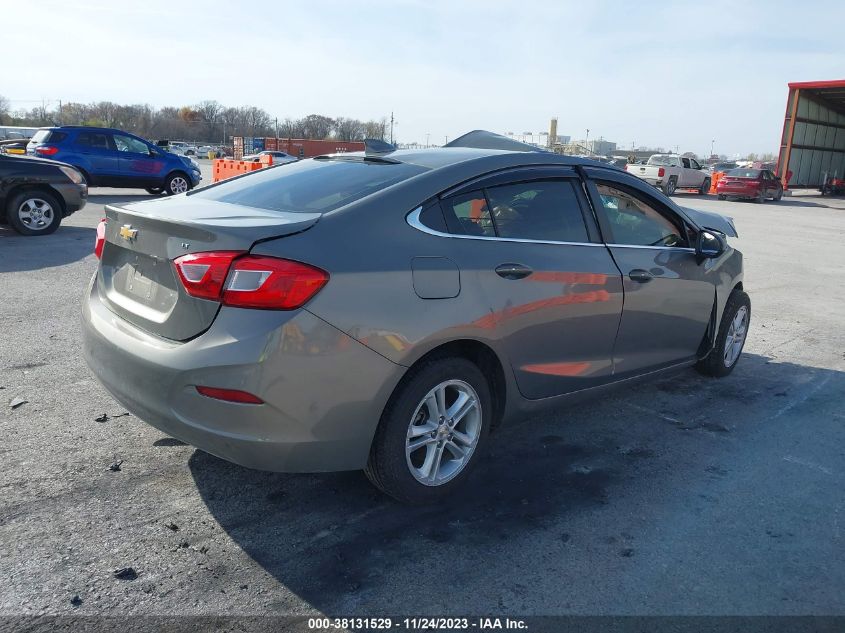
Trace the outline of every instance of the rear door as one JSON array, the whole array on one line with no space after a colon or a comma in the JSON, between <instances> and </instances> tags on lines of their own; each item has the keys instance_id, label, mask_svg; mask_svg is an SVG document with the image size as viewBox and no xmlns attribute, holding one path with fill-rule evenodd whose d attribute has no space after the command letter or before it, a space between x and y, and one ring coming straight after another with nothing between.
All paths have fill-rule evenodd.
<instances>
[{"instance_id":1,"label":"rear door","mask_svg":"<svg viewBox=\"0 0 845 633\"><path fill-rule=\"evenodd\" d=\"M613 354L615 372L619 377L672 364L695 357L707 329L714 303L716 274L712 268L713 259L699 263L691 244L689 230L682 218L656 196L646 192L607 171L587 170L596 178L587 183L608 248L622 273L624 289L624 308Z\"/></svg>"},{"instance_id":2,"label":"rear door","mask_svg":"<svg viewBox=\"0 0 845 633\"><path fill-rule=\"evenodd\" d=\"M520 392L529 399L545 398L608 382L612 373L612 349L622 310L621 276L608 251L598 240L597 228L585 218L586 196L574 170L565 168L546 168L499 174L440 200L451 233L467 237L455 247L460 270L476 270L490 305L490 313L476 322L479 327L495 330L511 363Z\"/></svg>"},{"instance_id":3,"label":"rear door","mask_svg":"<svg viewBox=\"0 0 845 633\"><path fill-rule=\"evenodd\" d=\"M159 152L152 156L149 146L141 140L128 135L115 133L113 137L119 157L119 165L122 182L120 186L131 187L148 187L162 185L166 165Z\"/></svg>"},{"instance_id":4,"label":"rear door","mask_svg":"<svg viewBox=\"0 0 845 633\"><path fill-rule=\"evenodd\" d=\"M73 144L74 151L82 156L85 167L94 180L95 184L105 186L119 186L121 179L119 157L111 134L95 130L78 132Z\"/></svg>"}]
</instances>

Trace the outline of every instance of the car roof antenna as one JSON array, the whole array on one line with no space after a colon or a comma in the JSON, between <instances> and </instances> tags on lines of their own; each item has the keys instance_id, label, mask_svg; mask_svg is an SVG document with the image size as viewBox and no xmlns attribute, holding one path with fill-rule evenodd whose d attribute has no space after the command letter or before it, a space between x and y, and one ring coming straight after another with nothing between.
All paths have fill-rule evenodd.
<instances>
[{"instance_id":1,"label":"car roof antenna","mask_svg":"<svg viewBox=\"0 0 845 633\"><path fill-rule=\"evenodd\" d=\"M381 139L364 139L365 149L365 155L380 155L390 153L398 150L395 146Z\"/></svg>"}]
</instances>

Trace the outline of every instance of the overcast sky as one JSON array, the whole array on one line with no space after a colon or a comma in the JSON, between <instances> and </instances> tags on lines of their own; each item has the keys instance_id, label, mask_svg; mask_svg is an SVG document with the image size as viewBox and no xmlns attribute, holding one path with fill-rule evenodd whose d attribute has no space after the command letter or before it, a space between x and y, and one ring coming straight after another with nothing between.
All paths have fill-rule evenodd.
<instances>
[{"instance_id":1,"label":"overcast sky","mask_svg":"<svg viewBox=\"0 0 845 633\"><path fill-rule=\"evenodd\" d=\"M280 119L314 113L370 119L395 114L397 140L440 143L472 129L520 133L546 131L551 116L559 117L558 134L608 139L630 148L632 143L706 153L713 138L717 153L777 152L789 80L845 79L845 1L674 2L626 1L345 0L298 2L191 0L31 0L3 3L3 44L0 53L0 94L11 100L13 109L34 107L39 100L142 102L156 106L189 104L212 98L226 105L258 105Z\"/></svg>"}]
</instances>

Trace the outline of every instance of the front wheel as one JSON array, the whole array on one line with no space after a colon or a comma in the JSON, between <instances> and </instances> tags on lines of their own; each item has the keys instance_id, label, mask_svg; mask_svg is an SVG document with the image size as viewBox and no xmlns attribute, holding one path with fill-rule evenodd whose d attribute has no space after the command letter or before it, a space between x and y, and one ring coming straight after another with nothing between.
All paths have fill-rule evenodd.
<instances>
[{"instance_id":1,"label":"front wheel","mask_svg":"<svg viewBox=\"0 0 845 633\"><path fill-rule=\"evenodd\" d=\"M421 504L434 502L450 494L465 481L476 464L489 432L492 418L492 400L487 380L479 368L466 359L449 357L430 361L413 371L392 396L382 415L373 443L365 473L372 483L384 492L402 502L410 504Z\"/></svg>"},{"instance_id":2,"label":"front wheel","mask_svg":"<svg viewBox=\"0 0 845 633\"><path fill-rule=\"evenodd\" d=\"M145 190L149 193L153 195L156 195L161 193L163 188L159 187L153 187L151 188L146 188Z\"/></svg>"},{"instance_id":3,"label":"front wheel","mask_svg":"<svg viewBox=\"0 0 845 633\"><path fill-rule=\"evenodd\" d=\"M701 188L699 190L699 194L702 195L706 195L709 193L711 186L711 180L710 178L706 178L702 184Z\"/></svg>"},{"instance_id":4,"label":"front wheel","mask_svg":"<svg viewBox=\"0 0 845 633\"><path fill-rule=\"evenodd\" d=\"M169 195L177 195L189 191L191 187L187 177L181 173L170 174L165 184L164 191Z\"/></svg>"},{"instance_id":5,"label":"front wheel","mask_svg":"<svg viewBox=\"0 0 845 633\"><path fill-rule=\"evenodd\" d=\"M715 344L709 355L696 364L696 369L703 374L716 377L724 377L732 372L742 352L747 335L751 312L750 299L747 294L739 290L734 290L731 294L726 305L721 321Z\"/></svg>"},{"instance_id":6,"label":"front wheel","mask_svg":"<svg viewBox=\"0 0 845 633\"><path fill-rule=\"evenodd\" d=\"M779 201L782 199L783 195L783 189L779 187L777 192L774 198L774 201Z\"/></svg>"},{"instance_id":7,"label":"front wheel","mask_svg":"<svg viewBox=\"0 0 845 633\"><path fill-rule=\"evenodd\" d=\"M7 206L6 215L9 223L15 231L23 235L31 236L52 234L60 226L62 215L62 208L58 199L52 194L40 191L31 191L17 194L10 199Z\"/></svg>"},{"instance_id":8,"label":"front wheel","mask_svg":"<svg viewBox=\"0 0 845 633\"><path fill-rule=\"evenodd\" d=\"M723 201L727 199L727 196L724 194L718 194L717 198L719 199L717 200Z\"/></svg>"}]
</instances>

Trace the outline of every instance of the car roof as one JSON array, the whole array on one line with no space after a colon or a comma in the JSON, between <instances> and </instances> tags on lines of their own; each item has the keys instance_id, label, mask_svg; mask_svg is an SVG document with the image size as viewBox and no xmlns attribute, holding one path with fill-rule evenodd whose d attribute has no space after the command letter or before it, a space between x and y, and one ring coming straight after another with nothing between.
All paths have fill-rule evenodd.
<instances>
[{"instance_id":1,"label":"car roof","mask_svg":"<svg viewBox=\"0 0 845 633\"><path fill-rule=\"evenodd\" d=\"M550 152L532 152L459 147L439 147L435 148L398 150L384 153L373 154L364 152L348 152L325 155L326 158L351 160L380 159L389 162L400 162L415 165L429 169L437 169L472 160L500 157L508 165L514 164L514 157L524 157L524 164L555 164L567 166L583 165L587 166L606 165L599 161L557 154Z\"/></svg>"}]
</instances>

